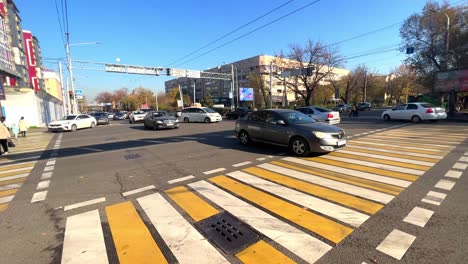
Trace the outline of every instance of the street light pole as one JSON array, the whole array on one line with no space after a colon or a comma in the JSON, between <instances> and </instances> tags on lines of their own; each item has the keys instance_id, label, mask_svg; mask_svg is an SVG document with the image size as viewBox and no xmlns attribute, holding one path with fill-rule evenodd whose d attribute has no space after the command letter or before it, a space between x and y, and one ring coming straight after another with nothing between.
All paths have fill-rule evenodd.
<instances>
[{"instance_id":1,"label":"street light pole","mask_svg":"<svg viewBox=\"0 0 468 264\"><path fill-rule=\"evenodd\" d=\"M447 20L446 37L446 50L445 63L445 67L447 71L448 69L449 51L449 47L450 27L450 17L444 12L445 17L446 15Z\"/></svg>"},{"instance_id":2,"label":"street light pole","mask_svg":"<svg viewBox=\"0 0 468 264\"><path fill-rule=\"evenodd\" d=\"M74 82L72 67L72 61L70 51L69 34L70 36L69 32L66 32L66 51L68 63L69 77L70 77L71 87L73 98L73 113L75 114L77 113L76 98L74 93L75 89Z\"/></svg>"},{"instance_id":3,"label":"street light pole","mask_svg":"<svg viewBox=\"0 0 468 264\"><path fill-rule=\"evenodd\" d=\"M236 66L235 70L236 82L236 106L239 107L239 80L238 73L238 69Z\"/></svg>"},{"instance_id":4,"label":"street light pole","mask_svg":"<svg viewBox=\"0 0 468 264\"><path fill-rule=\"evenodd\" d=\"M231 109L235 108L234 107L234 67L232 63L231 65Z\"/></svg>"},{"instance_id":5,"label":"street light pole","mask_svg":"<svg viewBox=\"0 0 468 264\"><path fill-rule=\"evenodd\" d=\"M272 104L273 100L272 95L272 62L273 64L272 60L269 65L269 96L270 94L269 108L272 109Z\"/></svg>"}]
</instances>

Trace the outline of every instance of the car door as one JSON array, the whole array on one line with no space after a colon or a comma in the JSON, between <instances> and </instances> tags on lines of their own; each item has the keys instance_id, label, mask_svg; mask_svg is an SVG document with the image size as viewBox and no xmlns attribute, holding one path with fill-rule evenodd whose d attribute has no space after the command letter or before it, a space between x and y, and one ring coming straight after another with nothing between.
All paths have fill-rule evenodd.
<instances>
[{"instance_id":1,"label":"car door","mask_svg":"<svg viewBox=\"0 0 468 264\"><path fill-rule=\"evenodd\" d=\"M288 135L288 129L287 125L277 123L281 120L285 122L281 116L274 112L268 111L266 114L266 118L262 134L262 138L266 141L277 144L284 145L288 145L289 141Z\"/></svg>"},{"instance_id":2,"label":"car door","mask_svg":"<svg viewBox=\"0 0 468 264\"><path fill-rule=\"evenodd\" d=\"M397 106L392 109L390 113L390 117L393 119L402 119L402 118L404 115L403 110L404 112L406 108L406 104L402 104L402 105Z\"/></svg>"},{"instance_id":3,"label":"car door","mask_svg":"<svg viewBox=\"0 0 468 264\"><path fill-rule=\"evenodd\" d=\"M88 120L87 116L83 115L79 115L77 119L77 128L85 128L87 126Z\"/></svg>"},{"instance_id":4,"label":"car door","mask_svg":"<svg viewBox=\"0 0 468 264\"><path fill-rule=\"evenodd\" d=\"M266 111L258 111L252 113L248 116L246 124L247 124L247 131L251 139L256 140L263 140L262 136L262 132L264 128L266 119Z\"/></svg>"},{"instance_id":5,"label":"car door","mask_svg":"<svg viewBox=\"0 0 468 264\"><path fill-rule=\"evenodd\" d=\"M197 122L204 122L204 119L209 116L208 115L203 109L197 108L195 113L196 113L196 118Z\"/></svg>"},{"instance_id":6,"label":"car door","mask_svg":"<svg viewBox=\"0 0 468 264\"><path fill-rule=\"evenodd\" d=\"M407 120L411 120L411 118L415 115L417 115L418 107L416 104L407 104L406 109L402 111L402 115L401 119Z\"/></svg>"}]
</instances>

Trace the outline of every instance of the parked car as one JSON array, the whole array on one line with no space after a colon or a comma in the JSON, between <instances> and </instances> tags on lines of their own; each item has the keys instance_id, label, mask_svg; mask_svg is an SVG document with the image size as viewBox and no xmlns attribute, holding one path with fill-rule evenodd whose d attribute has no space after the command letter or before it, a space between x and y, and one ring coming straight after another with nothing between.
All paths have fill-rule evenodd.
<instances>
[{"instance_id":1,"label":"parked car","mask_svg":"<svg viewBox=\"0 0 468 264\"><path fill-rule=\"evenodd\" d=\"M223 121L221 115L210 108L204 107L190 107L184 109L181 114L181 120L182 120L187 123L192 122L203 122L207 123Z\"/></svg>"},{"instance_id":2,"label":"parked car","mask_svg":"<svg viewBox=\"0 0 468 264\"><path fill-rule=\"evenodd\" d=\"M124 120L125 118L125 114L121 112L117 113L116 113L113 118L113 120Z\"/></svg>"},{"instance_id":3,"label":"parked car","mask_svg":"<svg viewBox=\"0 0 468 264\"><path fill-rule=\"evenodd\" d=\"M70 131L74 132L78 129L85 128L93 128L97 125L97 120L92 116L85 114L81 114L77 115L67 115L62 118L62 119L51 122L48 126L48 129L53 132L58 131Z\"/></svg>"},{"instance_id":4,"label":"parked car","mask_svg":"<svg viewBox=\"0 0 468 264\"><path fill-rule=\"evenodd\" d=\"M338 111L340 113L346 113L351 111L352 110L352 106L348 104L339 104L332 108L333 111Z\"/></svg>"},{"instance_id":5,"label":"parked car","mask_svg":"<svg viewBox=\"0 0 468 264\"><path fill-rule=\"evenodd\" d=\"M141 121L143 121L145 116L147 112L146 112L139 110L138 111L134 111L130 114L129 118L129 122L130 124L135 123Z\"/></svg>"},{"instance_id":6,"label":"parked car","mask_svg":"<svg viewBox=\"0 0 468 264\"><path fill-rule=\"evenodd\" d=\"M360 111L371 111L371 107L372 107L371 103L367 102L361 102L357 104L357 109Z\"/></svg>"},{"instance_id":7,"label":"parked car","mask_svg":"<svg viewBox=\"0 0 468 264\"><path fill-rule=\"evenodd\" d=\"M235 108L235 109L226 113L226 119L236 119L241 118L250 113L251 111L247 108Z\"/></svg>"},{"instance_id":8,"label":"parked car","mask_svg":"<svg viewBox=\"0 0 468 264\"><path fill-rule=\"evenodd\" d=\"M147 128L151 128L155 130L173 128L178 128L179 126L179 121L176 117L172 116L170 116L167 112L163 111L155 111L153 112L148 112L145 117L144 120L144 127Z\"/></svg>"},{"instance_id":9,"label":"parked car","mask_svg":"<svg viewBox=\"0 0 468 264\"><path fill-rule=\"evenodd\" d=\"M321 122L326 122L330 124L336 124L340 123L341 120L339 112L330 110L330 109L314 106L310 106L308 107L302 107L297 109L297 111L299 111Z\"/></svg>"},{"instance_id":10,"label":"parked car","mask_svg":"<svg viewBox=\"0 0 468 264\"><path fill-rule=\"evenodd\" d=\"M114 113L113 112L109 112L108 114L108 118L111 119L113 119L114 115Z\"/></svg>"},{"instance_id":11,"label":"parked car","mask_svg":"<svg viewBox=\"0 0 468 264\"><path fill-rule=\"evenodd\" d=\"M345 146L347 142L344 130L335 126L319 122L300 112L292 110L281 109L262 110L253 112L247 116L236 121L235 126L235 134L239 139L241 144L247 145L251 142L261 142L288 147L295 154L301 156L307 156L310 152L325 153L330 152Z\"/></svg>"},{"instance_id":12,"label":"parked car","mask_svg":"<svg viewBox=\"0 0 468 264\"><path fill-rule=\"evenodd\" d=\"M410 120L416 123L427 120L434 121L445 119L448 117L444 108L436 107L428 103L420 102L415 103L401 104L389 110L384 111L382 114L382 118L386 121L393 120Z\"/></svg>"},{"instance_id":13,"label":"parked car","mask_svg":"<svg viewBox=\"0 0 468 264\"><path fill-rule=\"evenodd\" d=\"M104 112L94 112L94 113L89 115L93 116L96 120L98 125L104 124L108 125L109 123L108 113Z\"/></svg>"}]
</instances>

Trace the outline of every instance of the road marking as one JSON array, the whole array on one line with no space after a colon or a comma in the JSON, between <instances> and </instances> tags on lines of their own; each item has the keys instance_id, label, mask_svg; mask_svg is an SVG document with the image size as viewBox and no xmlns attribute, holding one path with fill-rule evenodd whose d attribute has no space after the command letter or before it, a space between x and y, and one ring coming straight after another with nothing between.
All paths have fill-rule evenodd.
<instances>
[{"instance_id":1,"label":"road marking","mask_svg":"<svg viewBox=\"0 0 468 264\"><path fill-rule=\"evenodd\" d=\"M37 184L37 188L36 188L37 190L42 189L48 188L50 184L50 180L44 180L46 181L41 181Z\"/></svg>"},{"instance_id":2,"label":"road marking","mask_svg":"<svg viewBox=\"0 0 468 264\"><path fill-rule=\"evenodd\" d=\"M439 180L439 181L435 186L436 188L445 189L443 190L448 190L450 191L453 187L455 184L456 183L451 181L445 180L441 179L443 180Z\"/></svg>"},{"instance_id":3,"label":"road marking","mask_svg":"<svg viewBox=\"0 0 468 264\"><path fill-rule=\"evenodd\" d=\"M253 186L278 196L295 203L309 208L315 211L353 226L358 227L367 220L370 216L358 212L312 196L296 191L262 179L255 177L243 172L237 171L227 174L227 175Z\"/></svg>"},{"instance_id":4,"label":"road marking","mask_svg":"<svg viewBox=\"0 0 468 264\"><path fill-rule=\"evenodd\" d=\"M450 170L445 174L445 177L447 177L459 179L461 177L462 173L463 172L458 171Z\"/></svg>"},{"instance_id":5,"label":"road marking","mask_svg":"<svg viewBox=\"0 0 468 264\"><path fill-rule=\"evenodd\" d=\"M204 237L189 223L162 197L160 193L156 193L136 199L139 203L152 223L156 228L180 264L203 263L226 263L227 261L208 241L205 237ZM158 263L156 260L154 263Z\"/></svg>"},{"instance_id":6,"label":"road marking","mask_svg":"<svg viewBox=\"0 0 468 264\"><path fill-rule=\"evenodd\" d=\"M399 144L407 146L428 146L428 147L440 149L444 150L450 150L454 149L453 144L444 145L440 145L439 141L438 144L433 144L427 141L422 141L416 142L415 140L411 139L392 138L388 138L384 136L380 137L373 136L365 137L366 141L378 142L382 142L387 143L391 142L395 144Z\"/></svg>"},{"instance_id":7,"label":"road marking","mask_svg":"<svg viewBox=\"0 0 468 264\"><path fill-rule=\"evenodd\" d=\"M11 201L14 197L16 195L10 195L8 196L0 197L0 204L6 203Z\"/></svg>"},{"instance_id":8,"label":"road marking","mask_svg":"<svg viewBox=\"0 0 468 264\"><path fill-rule=\"evenodd\" d=\"M277 173L279 173L299 179L343 192L353 195L379 202L385 204L391 201L395 196L391 195L364 188L350 184L344 183L337 181L324 178L311 174L305 173L271 164L262 164L258 166L260 167Z\"/></svg>"},{"instance_id":9,"label":"road marking","mask_svg":"<svg viewBox=\"0 0 468 264\"><path fill-rule=\"evenodd\" d=\"M420 227L424 227L428 221L429 221L434 212L435 211L433 211L418 207L415 207L403 220L403 221Z\"/></svg>"},{"instance_id":10,"label":"road marking","mask_svg":"<svg viewBox=\"0 0 468 264\"><path fill-rule=\"evenodd\" d=\"M255 160L259 161L263 161L267 159L265 158L261 157L263 158L258 158Z\"/></svg>"},{"instance_id":11,"label":"road marking","mask_svg":"<svg viewBox=\"0 0 468 264\"><path fill-rule=\"evenodd\" d=\"M13 172L0 172L0 179L5 177L12 176L20 174L28 174L33 170L31 169L27 169L25 170L17 170Z\"/></svg>"},{"instance_id":12,"label":"road marking","mask_svg":"<svg viewBox=\"0 0 468 264\"><path fill-rule=\"evenodd\" d=\"M360 134L365 135L370 134L367 132L365 132Z\"/></svg>"},{"instance_id":13,"label":"road marking","mask_svg":"<svg viewBox=\"0 0 468 264\"><path fill-rule=\"evenodd\" d=\"M240 259L244 263L256 263L269 264L280 263L284 264L293 263L297 263L292 260L273 247L262 240L261 240L236 254L236 257Z\"/></svg>"},{"instance_id":14,"label":"road marking","mask_svg":"<svg viewBox=\"0 0 468 264\"><path fill-rule=\"evenodd\" d=\"M183 186L179 186L165 191L165 192L171 199L197 222L214 215L219 213L219 210L218 210L206 202L197 195L192 192Z\"/></svg>"},{"instance_id":15,"label":"road marking","mask_svg":"<svg viewBox=\"0 0 468 264\"><path fill-rule=\"evenodd\" d=\"M383 208L383 205L350 195L314 184L302 181L289 177L285 176L272 172L256 167L252 167L242 170L256 176L302 191L322 198L360 210L365 212L369 214L373 214Z\"/></svg>"},{"instance_id":16,"label":"road marking","mask_svg":"<svg viewBox=\"0 0 468 264\"><path fill-rule=\"evenodd\" d=\"M354 230L324 217L303 209L303 208L295 205L253 188L249 186L233 180L225 176L216 176L208 180L263 208L271 212L289 220L300 226L313 232L336 244L340 242L345 238Z\"/></svg>"},{"instance_id":17,"label":"road marking","mask_svg":"<svg viewBox=\"0 0 468 264\"><path fill-rule=\"evenodd\" d=\"M168 181L169 184L171 184L184 181L195 178L196 177L192 175L188 175L190 176L187 176L171 180Z\"/></svg>"},{"instance_id":18,"label":"road marking","mask_svg":"<svg viewBox=\"0 0 468 264\"><path fill-rule=\"evenodd\" d=\"M47 166L44 168L44 172L50 171L54 170L54 166Z\"/></svg>"},{"instance_id":19,"label":"road marking","mask_svg":"<svg viewBox=\"0 0 468 264\"><path fill-rule=\"evenodd\" d=\"M66 221L65 235L64 238L61 264L79 264L83 263L104 264L108 264L108 259L106 251L106 247L103 234L98 210L95 210L68 217Z\"/></svg>"},{"instance_id":20,"label":"road marking","mask_svg":"<svg viewBox=\"0 0 468 264\"><path fill-rule=\"evenodd\" d=\"M455 169L466 170L468 166L468 164L462 163L458 163L458 162L454 164L452 168Z\"/></svg>"},{"instance_id":21,"label":"road marking","mask_svg":"<svg viewBox=\"0 0 468 264\"><path fill-rule=\"evenodd\" d=\"M433 191L429 191L427 194L421 201L424 202L435 205L439 206L443 201L447 195L443 193Z\"/></svg>"},{"instance_id":22,"label":"road marking","mask_svg":"<svg viewBox=\"0 0 468 264\"><path fill-rule=\"evenodd\" d=\"M142 192L153 189L157 188L153 185L150 185L148 186L136 189L122 193L123 196L127 196Z\"/></svg>"},{"instance_id":23,"label":"road marking","mask_svg":"<svg viewBox=\"0 0 468 264\"><path fill-rule=\"evenodd\" d=\"M7 172L12 171L15 169L32 169L34 166L36 162L29 162L25 163L15 163L11 165L5 165L0 168L0 172Z\"/></svg>"},{"instance_id":24,"label":"road marking","mask_svg":"<svg viewBox=\"0 0 468 264\"><path fill-rule=\"evenodd\" d=\"M360 134L356 134L354 135L353 136L357 137L362 135Z\"/></svg>"},{"instance_id":25,"label":"road marking","mask_svg":"<svg viewBox=\"0 0 468 264\"><path fill-rule=\"evenodd\" d=\"M441 137L450 139L455 140L464 140L466 136L465 135L448 133L444 133L424 132L419 131L412 133L414 132L409 132L403 131L399 130L401 131L392 131L388 132L389 135L404 136L416 136L429 138L428 137L434 138Z\"/></svg>"},{"instance_id":26,"label":"road marking","mask_svg":"<svg viewBox=\"0 0 468 264\"><path fill-rule=\"evenodd\" d=\"M432 160L437 159L441 159L445 156L436 155L433 155L417 153L405 151L403 155L407 155L419 157L429 158ZM367 150L376 151L376 147L372 146L356 145L349 145L348 144L347 149L351 148L352 149L362 149ZM399 154L401 155L402 154L402 150L397 148L392 149L382 148L384 147L379 147L377 151L382 152Z\"/></svg>"},{"instance_id":27,"label":"road marking","mask_svg":"<svg viewBox=\"0 0 468 264\"><path fill-rule=\"evenodd\" d=\"M41 180L48 179L52 177L53 172L44 172L46 173L42 173L40 180L41 178Z\"/></svg>"},{"instance_id":28,"label":"road marking","mask_svg":"<svg viewBox=\"0 0 468 264\"><path fill-rule=\"evenodd\" d=\"M99 203L104 202L106 201L105 197L101 197L103 198L99 198L83 202L77 203L70 205L64 207L64 211L66 211L82 207L90 205Z\"/></svg>"},{"instance_id":29,"label":"road marking","mask_svg":"<svg viewBox=\"0 0 468 264\"><path fill-rule=\"evenodd\" d=\"M13 179L24 178L28 176L30 174L28 173L23 173L25 174L20 174L12 176L4 177L0 176L0 182L1 182Z\"/></svg>"},{"instance_id":30,"label":"road marking","mask_svg":"<svg viewBox=\"0 0 468 264\"><path fill-rule=\"evenodd\" d=\"M167 263L167 262L160 249L153 239L151 234L134 207L130 201L108 206L105 209L110 229L120 263L124 264L129 263L145 263L149 262L158 263Z\"/></svg>"},{"instance_id":31,"label":"road marking","mask_svg":"<svg viewBox=\"0 0 468 264\"><path fill-rule=\"evenodd\" d=\"M37 192L33 194L33 196L31 200L31 203L33 203L45 200L47 195L47 192L49 191L40 191L42 192Z\"/></svg>"},{"instance_id":32,"label":"road marking","mask_svg":"<svg viewBox=\"0 0 468 264\"><path fill-rule=\"evenodd\" d=\"M57 160L49 160L46 164L46 166L53 165L55 165L56 161Z\"/></svg>"},{"instance_id":33,"label":"road marking","mask_svg":"<svg viewBox=\"0 0 468 264\"><path fill-rule=\"evenodd\" d=\"M208 171L202 172L206 175L207 175L219 172L226 170L225 168L219 168L217 169L216 169Z\"/></svg>"},{"instance_id":34,"label":"road marking","mask_svg":"<svg viewBox=\"0 0 468 264\"><path fill-rule=\"evenodd\" d=\"M460 157L459 161L462 162L468 162L468 157Z\"/></svg>"},{"instance_id":35,"label":"road marking","mask_svg":"<svg viewBox=\"0 0 468 264\"><path fill-rule=\"evenodd\" d=\"M312 263L316 261L329 251L333 247L317 239L290 225L257 208L212 185L205 181L199 181L188 185L193 189L222 208L223 208L274 241L281 245L306 261Z\"/></svg>"},{"instance_id":36,"label":"road marking","mask_svg":"<svg viewBox=\"0 0 468 264\"><path fill-rule=\"evenodd\" d=\"M396 259L400 260L412 244L416 238L415 236L406 233L398 230L394 229L380 244L376 249Z\"/></svg>"},{"instance_id":37,"label":"road marking","mask_svg":"<svg viewBox=\"0 0 468 264\"><path fill-rule=\"evenodd\" d=\"M8 209L8 205L10 204L7 203L2 203L4 204L0 204L0 212L2 212Z\"/></svg>"},{"instance_id":38,"label":"road marking","mask_svg":"<svg viewBox=\"0 0 468 264\"><path fill-rule=\"evenodd\" d=\"M247 165L253 163L249 161L244 161L246 162L243 162L232 165L234 167L239 167Z\"/></svg>"},{"instance_id":39,"label":"road marking","mask_svg":"<svg viewBox=\"0 0 468 264\"><path fill-rule=\"evenodd\" d=\"M29 157L19 158L12 159L6 158L6 160L2 161L0 161L0 164L12 162L28 160L33 160L30 162L34 161L35 162L41 157L39 156L33 156Z\"/></svg>"},{"instance_id":40,"label":"road marking","mask_svg":"<svg viewBox=\"0 0 468 264\"><path fill-rule=\"evenodd\" d=\"M424 166L428 169L432 166L436 164L435 163L422 161L414 160L403 158L394 157L381 155L376 155L367 153L366 155L365 153L365 157L374 158L383 160L387 160L405 163L408 164L412 164ZM342 153L356 156L359 160L360 159L364 158L363 153L358 152L354 151L350 151L345 149L341 150L339 150L335 152L333 152L327 155L338 155Z\"/></svg>"},{"instance_id":41,"label":"road marking","mask_svg":"<svg viewBox=\"0 0 468 264\"><path fill-rule=\"evenodd\" d=\"M437 163L439 159L430 158L411 155L405 155L400 152L395 151L387 152L383 150L377 149L379 150L371 149L373 150L359 148L355 148L347 146L346 149L341 149L337 151L336 152L336 153L341 152L352 152L360 156L367 156L372 157L369 155L376 154L372 156L374 156L382 158L387 158L389 157L394 158L398 158L416 162L426 162L432 165L429 166L431 166Z\"/></svg>"},{"instance_id":42,"label":"road marking","mask_svg":"<svg viewBox=\"0 0 468 264\"><path fill-rule=\"evenodd\" d=\"M424 154L434 154L443 153L445 154L449 151L445 150L440 150L424 148L415 147L403 146L399 145L393 146L389 146L389 144L387 143L378 143L366 141L357 141L353 140L351 144L348 144L353 146L356 144L362 144L368 146L370 146L376 148L381 148L381 147L385 149L396 150L405 151ZM379 146L377 147L374 146Z\"/></svg>"},{"instance_id":43,"label":"road marking","mask_svg":"<svg viewBox=\"0 0 468 264\"><path fill-rule=\"evenodd\" d=\"M20 188L22 184L20 183L13 183L15 184L11 184L0 186L0 191L2 191L12 189Z\"/></svg>"}]
</instances>

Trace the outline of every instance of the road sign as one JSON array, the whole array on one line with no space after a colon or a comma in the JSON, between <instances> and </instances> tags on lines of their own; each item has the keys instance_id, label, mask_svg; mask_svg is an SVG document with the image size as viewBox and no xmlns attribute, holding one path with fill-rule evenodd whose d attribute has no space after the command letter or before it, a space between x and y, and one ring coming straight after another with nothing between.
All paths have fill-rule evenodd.
<instances>
[{"instance_id":1,"label":"road sign","mask_svg":"<svg viewBox=\"0 0 468 264\"><path fill-rule=\"evenodd\" d=\"M183 107L183 103L182 100L177 100L177 103L178 107Z\"/></svg>"},{"instance_id":2,"label":"road sign","mask_svg":"<svg viewBox=\"0 0 468 264\"><path fill-rule=\"evenodd\" d=\"M191 78L200 78L201 72L196 70L186 70L186 77Z\"/></svg>"},{"instance_id":3,"label":"road sign","mask_svg":"<svg viewBox=\"0 0 468 264\"><path fill-rule=\"evenodd\" d=\"M83 91L80 89L75 89L75 98L78 99L83 99Z\"/></svg>"},{"instance_id":4,"label":"road sign","mask_svg":"<svg viewBox=\"0 0 468 264\"><path fill-rule=\"evenodd\" d=\"M157 67L150 67L138 66L130 65L110 64L106 64L104 69L108 72L115 72L122 73L135 74L150 75L154 75L159 76L161 70L162 72L163 68Z\"/></svg>"}]
</instances>

